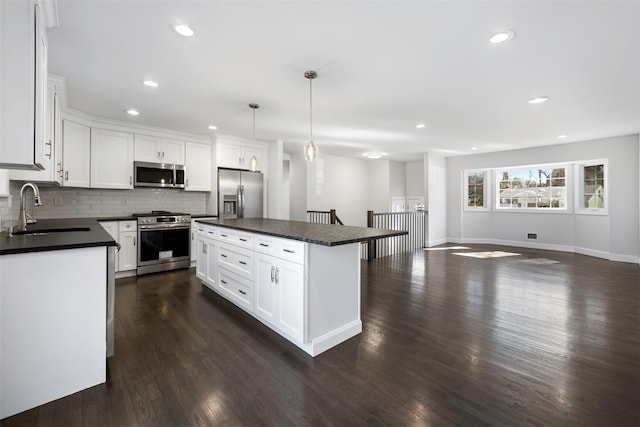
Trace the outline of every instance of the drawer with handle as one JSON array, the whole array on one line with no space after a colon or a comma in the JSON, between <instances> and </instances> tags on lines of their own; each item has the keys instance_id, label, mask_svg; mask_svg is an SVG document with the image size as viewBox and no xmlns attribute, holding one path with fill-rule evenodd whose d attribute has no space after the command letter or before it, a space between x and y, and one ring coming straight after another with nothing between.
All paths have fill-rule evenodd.
<instances>
[{"instance_id":1,"label":"drawer with handle","mask_svg":"<svg viewBox=\"0 0 640 427\"><path fill-rule=\"evenodd\" d=\"M222 242L227 242L227 243L247 248L249 249L253 249L253 235L245 233L235 231L232 229L221 227L218 231L217 235L217 239Z\"/></svg>"},{"instance_id":2,"label":"drawer with handle","mask_svg":"<svg viewBox=\"0 0 640 427\"><path fill-rule=\"evenodd\" d=\"M222 270L218 270L218 287L226 297L237 305L246 310L252 312L252 282L246 279L232 273Z\"/></svg>"},{"instance_id":3,"label":"drawer with handle","mask_svg":"<svg viewBox=\"0 0 640 427\"><path fill-rule=\"evenodd\" d=\"M253 269L253 251L225 243L219 242L218 246L217 261L219 266L248 279L252 279Z\"/></svg>"},{"instance_id":4,"label":"drawer with handle","mask_svg":"<svg viewBox=\"0 0 640 427\"><path fill-rule=\"evenodd\" d=\"M305 244L306 243L290 239L285 239L267 236L256 236L254 247L255 251L290 261L300 264L304 264L305 254L304 256Z\"/></svg>"}]
</instances>

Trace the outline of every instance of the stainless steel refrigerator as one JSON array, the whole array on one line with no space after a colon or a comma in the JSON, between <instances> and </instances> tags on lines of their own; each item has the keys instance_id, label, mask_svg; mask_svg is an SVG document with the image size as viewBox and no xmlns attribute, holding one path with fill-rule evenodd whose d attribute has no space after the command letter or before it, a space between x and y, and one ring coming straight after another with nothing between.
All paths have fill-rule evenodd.
<instances>
[{"instance_id":1,"label":"stainless steel refrigerator","mask_svg":"<svg viewBox=\"0 0 640 427\"><path fill-rule=\"evenodd\" d=\"M263 174L259 172L254 172L232 169L218 168L218 217L223 219L234 218L263 218Z\"/></svg>"}]
</instances>

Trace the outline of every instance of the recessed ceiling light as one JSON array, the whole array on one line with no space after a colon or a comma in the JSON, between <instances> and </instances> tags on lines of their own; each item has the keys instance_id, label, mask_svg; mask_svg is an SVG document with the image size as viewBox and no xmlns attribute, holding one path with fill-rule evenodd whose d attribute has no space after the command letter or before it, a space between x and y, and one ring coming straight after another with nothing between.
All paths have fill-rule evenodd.
<instances>
[{"instance_id":1,"label":"recessed ceiling light","mask_svg":"<svg viewBox=\"0 0 640 427\"><path fill-rule=\"evenodd\" d=\"M376 152L368 152L370 153L365 153L365 156L370 159L379 159L383 157L384 155L384 153Z\"/></svg>"},{"instance_id":2,"label":"recessed ceiling light","mask_svg":"<svg viewBox=\"0 0 640 427\"><path fill-rule=\"evenodd\" d=\"M152 80L145 80L144 79L143 84L149 87L153 87L154 88L159 86L160 85L156 82Z\"/></svg>"},{"instance_id":3,"label":"recessed ceiling light","mask_svg":"<svg viewBox=\"0 0 640 427\"><path fill-rule=\"evenodd\" d=\"M140 112L134 109L130 109L126 110L126 113L133 116L137 116L140 115Z\"/></svg>"},{"instance_id":4,"label":"recessed ceiling light","mask_svg":"<svg viewBox=\"0 0 640 427\"><path fill-rule=\"evenodd\" d=\"M175 31L179 34L186 37L190 37L194 35L194 31L189 27L185 25L178 25L174 27Z\"/></svg>"},{"instance_id":5,"label":"recessed ceiling light","mask_svg":"<svg viewBox=\"0 0 640 427\"><path fill-rule=\"evenodd\" d=\"M425 127L425 124L421 123L417 123L415 127L418 129L421 129Z\"/></svg>"},{"instance_id":6,"label":"recessed ceiling light","mask_svg":"<svg viewBox=\"0 0 640 427\"><path fill-rule=\"evenodd\" d=\"M564 139L568 138L569 135L565 134L560 134L562 135L558 135L557 138L558 139Z\"/></svg>"},{"instance_id":7,"label":"recessed ceiling light","mask_svg":"<svg viewBox=\"0 0 640 427\"><path fill-rule=\"evenodd\" d=\"M495 44L503 43L510 40L514 37L514 32L510 30L505 30L507 31L500 32L493 35L490 39L490 43Z\"/></svg>"},{"instance_id":8,"label":"recessed ceiling light","mask_svg":"<svg viewBox=\"0 0 640 427\"><path fill-rule=\"evenodd\" d=\"M208 128L208 129L212 130L216 130L218 129L217 126L213 125L209 125Z\"/></svg>"},{"instance_id":9,"label":"recessed ceiling light","mask_svg":"<svg viewBox=\"0 0 640 427\"><path fill-rule=\"evenodd\" d=\"M538 104L546 102L549 98L545 96L541 96L539 97L535 97L528 100L528 103L531 104Z\"/></svg>"},{"instance_id":10,"label":"recessed ceiling light","mask_svg":"<svg viewBox=\"0 0 640 427\"><path fill-rule=\"evenodd\" d=\"M474 151L475 151L479 149L476 147L471 147L471 150Z\"/></svg>"}]
</instances>

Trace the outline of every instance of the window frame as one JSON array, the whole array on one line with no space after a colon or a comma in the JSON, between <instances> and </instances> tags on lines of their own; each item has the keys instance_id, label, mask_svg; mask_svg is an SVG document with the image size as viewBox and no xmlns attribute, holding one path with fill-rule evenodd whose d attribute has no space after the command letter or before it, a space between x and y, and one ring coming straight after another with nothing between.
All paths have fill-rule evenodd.
<instances>
[{"instance_id":1,"label":"window frame","mask_svg":"<svg viewBox=\"0 0 640 427\"><path fill-rule=\"evenodd\" d=\"M579 161L574 163L575 167L575 188L576 188L574 204L574 210L576 214L587 215L608 215L609 197L608 159L593 159L595 160ZM604 183L603 187L604 197L604 206L600 208L592 208L584 206L585 189L584 180L585 180L584 171L585 167L603 165L603 177Z\"/></svg>"},{"instance_id":2,"label":"window frame","mask_svg":"<svg viewBox=\"0 0 640 427\"><path fill-rule=\"evenodd\" d=\"M486 169L472 169L463 171L463 207L464 211L474 212L483 212L490 211L491 207L491 204L489 187L491 186L490 171ZM482 172L483 178L483 206L469 206L469 176L473 174L477 174Z\"/></svg>"},{"instance_id":3,"label":"window frame","mask_svg":"<svg viewBox=\"0 0 640 427\"><path fill-rule=\"evenodd\" d=\"M562 163L548 163L503 167L493 169L494 177L493 181L494 189L493 187L494 202L491 206L495 212L549 213L569 214L573 212L571 204L572 198L572 182L573 162L564 162ZM564 177L565 183L564 187L565 191L565 204L563 208L540 207L512 207L500 206L500 183L503 172L508 171L536 170L545 169L557 169L562 167L566 173Z\"/></svg>"}]
</instances>

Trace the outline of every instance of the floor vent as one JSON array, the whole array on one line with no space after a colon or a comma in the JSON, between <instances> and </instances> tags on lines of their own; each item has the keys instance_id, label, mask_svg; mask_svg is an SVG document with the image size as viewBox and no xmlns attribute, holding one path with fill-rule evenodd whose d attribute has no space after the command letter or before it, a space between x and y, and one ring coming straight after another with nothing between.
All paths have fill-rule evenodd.
<instances>
[{"instance_id":1,"label":"floor vent","mask_svg":"<svg viewBox=\"0 0 640 427\"><path fill-rule=\"evenodd\" d=\"M537 240L538 236L537 233L527 233L527 239L532 240Z\"/></svg>"}]
</instances>

